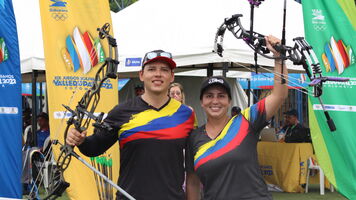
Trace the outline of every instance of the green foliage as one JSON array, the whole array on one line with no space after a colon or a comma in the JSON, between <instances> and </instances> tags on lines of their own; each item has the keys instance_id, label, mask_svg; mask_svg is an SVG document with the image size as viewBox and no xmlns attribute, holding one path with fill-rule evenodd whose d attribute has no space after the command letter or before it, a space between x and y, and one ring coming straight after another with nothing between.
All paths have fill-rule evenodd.
<instances>
[{"instance_id":1,"label":"green foliage","mask_svg":"<svg viewBox=\"0 0 356 200\"><path fill-rule=\"evenodd\" d=\"M109 0L109 3L111 11L115 12L116 13L125 8L139 0Z\"/></svg>"}]
</instances>

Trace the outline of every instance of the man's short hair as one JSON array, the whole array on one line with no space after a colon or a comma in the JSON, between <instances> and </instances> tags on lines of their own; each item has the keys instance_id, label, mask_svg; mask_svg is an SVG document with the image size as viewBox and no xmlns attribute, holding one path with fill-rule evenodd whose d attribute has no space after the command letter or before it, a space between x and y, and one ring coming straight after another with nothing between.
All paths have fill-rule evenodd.
<instances>
[{"instance_id":1,"label":"man's short hair","mask_svg":"<svg viewBox=\"0 0 356 200\"><path fill-rule=\"evenodd\" d=\"M237 106L233 106L235 107L232 107L231 112L240 113L241 112L241 108Z\"/></svg>"},{"instance_id":2,"label":"man's short hair","mask_svg":"<svg viewBox=\"0 0 356 200\"><path fill-rule=\"evenodd\" d=\"M142 84L139 84L135 85L134 89L136 90L137 89L144 89L143 85Z\"/></svg>"},{"instance_id":3,"label":"man's short hair","mask_svg":"<svg viewBox=\"0 0 356 200\"><path fill-rule=\"evenodd\" d=\"M48 120L49 118L48 114L44 112L42 112L38 114L37 117L38 118L42 117L43 118Z\"/></svg>"},{"instance_id":4,"label":"man's short hair","mask_svg":"<svg viewBox=\"0 0 356 200\"><path fill-rule=\"evenodd\" d=\"M294 116L298 117L298 113L296 109L292 109L288 111L283 113L284 114L290 116Z\"/></svg>"}]
</instances>

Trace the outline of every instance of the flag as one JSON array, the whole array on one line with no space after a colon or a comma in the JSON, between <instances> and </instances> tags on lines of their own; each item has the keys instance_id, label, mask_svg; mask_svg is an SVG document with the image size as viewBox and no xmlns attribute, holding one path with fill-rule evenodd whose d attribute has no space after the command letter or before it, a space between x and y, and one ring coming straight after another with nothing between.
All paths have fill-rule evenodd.
<instances>
[{"instance_id":1,"label":"flag","mask_svg":"<svg viewBox=\"0 0 356 200\"><path fill-rule=\"evenodd\" d=\"M0 198L22 198L22 187L21 183L22 165L22 156L21 152L22 146L22 110L21 87L21 76L20 67L19 48L17 35L16 22L13 9L12 0L0 0L0 82L0 92L1 96L0 101L0 170Z\"/></svg>"},{"instance_id":2,"label":"flag","mask_svg":"<svg viewBox=\"0 0 356 200\"><path fill-rule=\"evenodd\" d=\"M313 1L302 1L306 40L312 45L320 62L322 71L324 76L346 77L351 79L349 82L327 82L323 84L323 92L322 97L325 107L328 111L336 126L336 131L332 132L328 128L325 117L320 104L316 98L309 97L309 121L313 143L318 161L324 171L327 178L338 190L342 194L350 199L356 199L356 175L355 171L356 167L356 141L354 123L356 116L356 80L356 66L355 62L356 36L356 9L354 0L313 0Z\"/></svg>"}]
</instances>

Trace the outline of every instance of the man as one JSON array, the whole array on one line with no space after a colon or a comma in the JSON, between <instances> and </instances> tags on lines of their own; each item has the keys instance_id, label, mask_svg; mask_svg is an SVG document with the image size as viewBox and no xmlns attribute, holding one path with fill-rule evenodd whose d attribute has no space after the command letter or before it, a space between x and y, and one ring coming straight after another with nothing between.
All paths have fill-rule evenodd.
<instances>
[{"instance_id":1,"label":"man","mask_svg":"<svg viewBox=\"0 0 356 200\"><path fill-rule=\"evenodd\" d=\"M240 114L241 110L241 108L237 106L233 106L231 109L231 117L233 117Z\"/></svg>"},{"instance_id":2,"label":"man","mask_svg":"<svg viewBox=\"0 0 356 200\"><path fill-rule=\"evenodd\" d=\"M298 112L294 109L284 112L285 118L285 125L283 128L285 131L284 141L287 143L297 143L310 142L310 139L309 130L299 123L298 118Z\"/></svg>"},{"instance_id":3,"label":"man","mask_svg":"<svg viewBox=\"0 0 356 200\"><path fill-rule=\"evenodd\" d=\"M41 112L41 113L37 115L37 122L39 126L39 130L37 132L36 130L37 138L37 147L38 147L42 150L45 140L50 136L49 123L49 117L47 113L43 112Z\"/></svg>"},{"instance_id":4,"label":"man","mask_svg":"<svg viewBox=\"0 0 356 200\"><path fill-rule=\"evenodd\" d=\"M80 133L72 128L66 139L69 145L77 146L83 154L91 157L101 155L117 141L119 141L120 147L120 170L118 184L131 195L136 199L155 200L161 199L180 200L185 199L185 195L182 187L184 179L183 151L188 133L193 129L194 121L194 112L190 108L167 96L168 90L170 83L174 81L174 69L176 65L170 53L159 50L146 53L143 62L142 70L139 73L139 78L144 84L145 93L141 96L138 96L131 100L115 107L109 112L107 118L103 121L113 128L112 132L96 129L93 135L86 137L86 131ZM117 193L117 199L125 199L121 194Z\"/></svg>"}]
</instances>

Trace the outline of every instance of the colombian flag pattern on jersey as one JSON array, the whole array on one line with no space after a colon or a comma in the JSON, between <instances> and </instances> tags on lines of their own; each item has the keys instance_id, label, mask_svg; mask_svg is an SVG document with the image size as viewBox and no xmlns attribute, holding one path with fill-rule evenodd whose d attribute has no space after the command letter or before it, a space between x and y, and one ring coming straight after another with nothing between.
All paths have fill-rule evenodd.
<instances>
[{"instance_id":1,"label":"colombian flag pattern on jersey","mask_svg":"<svg viewBox=\"0 0 356 200\"><path fill-rule=\"evenodd\" d=\"M189 132L193 127L195 119L193 111L188 107L174 100L171 100L168 105L163 108L164 109L158 111L153 109L149 109L134 115L132 115L131 119L126 123L122 125L119 134L120 147L123 148L124 144L131 141L141 139L158 139L163 140L183 138L187 137Z\"/></svg>"},{"instance_id":2,"label":"colombian flag pattern on jersey","mask_svg":"<svg viewBox=\"0 0 356 200\"><path fill-rule=\"evenodd\" d=\"M239 146L244 139L248 133L250 125L254 123L257 119L257 118L263 114L264 110L265 99L261 100L261 101L246 109L239 115L234 117L230 120L217 138L208 142L201 146L197 152L194 157L194 166L195 170L204 163L222 156L227 153Z\"/></svg>"}]
</instances>

